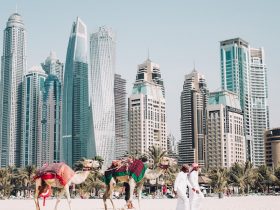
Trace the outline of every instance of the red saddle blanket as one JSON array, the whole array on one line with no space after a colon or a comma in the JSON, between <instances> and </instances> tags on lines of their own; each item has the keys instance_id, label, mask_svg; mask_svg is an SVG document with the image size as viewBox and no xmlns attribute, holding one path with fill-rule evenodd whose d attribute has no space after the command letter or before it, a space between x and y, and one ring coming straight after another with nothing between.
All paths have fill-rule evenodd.
<instances>
[{"instance_id":1,"label":"red saddle blanket","mask_svg":"<svg viewBox=\"0 0 280 210\"><path fill-rule=\"evenodd\" d=\"M41 178L44 180L57 178L60 181L61 185L65 186L74 175L75 173L69 166L62 162L63 163L55 163L47 164L40 168L36 171L36 174L34 179Z\"/></svg>"}]
</instances>

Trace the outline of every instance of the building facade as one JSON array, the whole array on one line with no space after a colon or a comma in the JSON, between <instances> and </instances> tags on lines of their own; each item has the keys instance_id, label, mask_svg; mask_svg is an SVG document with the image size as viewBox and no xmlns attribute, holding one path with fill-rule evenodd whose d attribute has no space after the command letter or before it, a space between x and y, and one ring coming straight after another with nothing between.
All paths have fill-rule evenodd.
<instances>
[{"instance_id":1,"label":"building facade","mask_svg":"<svg viewBox=\"0 0 280 210\"><path fill-rule=\"evenodd\" d=\"M247 160L251 161L255 166L259 166L265 163L264 144L263 135L269 124L267 98L267 78L264 51L262 48L256 49L250 47L249 43L239 38L231 39L220 42L221 54L221 78L222 88L236 93L239 97L241 108L244 114L244 129L246 140L247 155Z\"/></svg>"},{"instance_id":2,"label":"building facade","mask_svg":"<svg viewBox=\"0 0 280 210\"><path fill-rule=\"evenodd\" d=\"M61 127L62 117L62 87L61 82L56 75L51 74L47 76L44 84L42 116L42 149L43 147L42 155L42 159L44 163L48 163L59 162L63 159L61 151L62 149L62 143L61 139L62 135L61 133L62 129Z\"/></svg>"},{"instance_id":3,"label":"building facade","mask_svg":"<svg viewBox=\"0 0 280 210\"><path fill-rule=\"evenodd\" d=\"M121 75L115 74L114 85L114 91L115 111L115 131L116 145L115 150L116 158L120 158L121 157L128 152L128 130L127 109L127 101L126 94L127 96L126 89L126 80L122 78L121 79Z\"/></svg>"},{"instance_id":4,"label":"building facade","mask_svg":"<svg viewBox=\"0 0 280 210\"><path fill-rule=\"evenodd\" d=\"M164 96L164 92L163 83L161 85L154 81L153 74L155 72L157 72L157 78L161 78L160 70L159 65L154 63L148 58L143 64L138 65L138 69L137 73L136 80L133 87L132 93L128 100L128 107L129 133L129 150L131 154L138 155L145 154L150 147L154 146L159 147L163 150L167 151L167 135L166 112L166 104Z\"/></svg>"},{"instance_id":5,"label":"building facade","mask_svg":"<svg viewBox=\"0 0 280 210\"><path fill-rule=\"evenodd\" d=\"M246 156L249 161L252 161L254 155L253 152L253 141L252 120L251 103L250 80L250 67L249 63L250 57L250 50L249 43L239 38L234 38L236 39L231 39L220 42L221 60L221 77L222 89L231 91L237 94L239 98L240 102L241 108L244 114L244 130L246 138L246 144L247 152Z\"/></svg>"},{"instance_id":6,"label":"building facade","mask_svg":"<svg viewBox=\"0 0 280 210\"><path fill-rule=\"evenodd\" d=\"M42 158L43 147L42 136L42 116L44 84L47 76L40 66L33 66L24 77L22 85L22 128L21 151L21 159L20 166L23 167L30 165L42 166L44 160Z\"/></svg>"},{"instance_id":7,"label":"building facade","mask_svg":"<svg viewBox=\"0 0 280 210\"><path fill-rule=\"evenodd\" d=\"M181 141L179 144L179 164L187 163L191 164L195 162L204 167L205 161L205 143L206 121L206 108L208 100L208 95L209 93L204 76L200 74L194 69L190 74L186 75L181 96L181 119L180 123L181 131Z\"/></svg>"},{"instance_id":8,"label":"building facade","mask_svg":"<svg viewBox=\"0 0 280 210\"><path fill-rule=\"evenodd\" d=\"M19 166L20 164L21 123L22 103L22 81L23 77L26 72L26 32L22 17L22 16L17 13L13 13L9 18L4 32L3 47L3 55L1 58L1 70L0 93L0 167L6 167L10 165L14 165Z\"/></svg>"},{"instance_id":9,"label":"building facade","mask_svg":"<svg viewBox=\"0 0 280 210\"><path fill-rule=\"evenodd\" d=\"M87 157L88 136L89 128L88 116L89 112L88 107L89 107L88 84L88 72L87 49L87 28L80 18L77 19L72 26L69 40L66 58L63 88L63 100L62 104L63 108L62 121L62 129L63 157L64 161L70 165L72 165L83 157Z\"/></svg>"},{"instance_id":10,"label":"building facade","mask_svg":"<svg viewBox=\"0 0 280 210\"><path fill-rule=\"evenodd\" d=\"M266 165L270 167L276 168L280 166L280 128L275 128L267 130L266 129L265 135L264 133L265 143L265 149L266 161Z\"/></svg>"},{"instance_id":11,"label":"building facade","mask_svg":"<svg viewBox=\"0 0 280 210\"><path fill-rule=\"evenodd\" d=\"M263 48L250 48L250 79L251 81L250 86L251 94L252 116L252 123L253 139L252 146L254 153L252 161L256 166L264 165L265 161L265 152L264 133L269 127L269 121L268 96L267 72L265 61L265 56Z\"/></svg>"},{"instance_id":12,"label":"building facade","mask_svg":"<svg viewBox=\"0 0 280 210\"><path fill-rule=\"evenodd\" d=\"M63 82L63 73L64 75L63 68L64 66L62 62L61 63L57 57L55 52L51 51L49 56L47 58L44 63L40 64L47 75L55 75L59 80L59 81Z\"/></svg>"},{"instance_id":13,"label":"building facade","mask_svg":"<svg viewBox=\"0 0 280 210\"><path fill-rule=\"evenodd\" d=\"M243 114L240 105L239 99L237 95L232 92L226 91L219 91L210 93L207 108L207 125L206 148L206 164L207 168L220 167L224 167L228 168L232 166L236 162L241 164L245 163L246 159L246 151L245 138L243 128Z\"/></svg>"},{"instance_id":14,"label":"building facade","mask_svg":"<svg viewBox=\"0 0 280 210\"><path fill-rule=\"evenodd\" d=\"M106 27L100 27L98 32L91 34L90 41L90 80L89 84L90 88L90 101L92 110L93 128L91 128L94 132L94 142L96 155L100 156L104 158L104 167L109 166L115 157L115 147L116 143L115 128L115 113L114 90L115 61L115 35L111 29Z\"/></svg>"},{"instance_id":15,"label":"building facade","mask_svg":"<svg viewBox=\"0 0 280 210\"><path fill-rule=\"evenodd\" d=\"M175 135L169 134L168 133L167 140L167 146L168 156L172 157L173 158L178 159L178 142L174 136Z\"/></svg>"}]
</instances>

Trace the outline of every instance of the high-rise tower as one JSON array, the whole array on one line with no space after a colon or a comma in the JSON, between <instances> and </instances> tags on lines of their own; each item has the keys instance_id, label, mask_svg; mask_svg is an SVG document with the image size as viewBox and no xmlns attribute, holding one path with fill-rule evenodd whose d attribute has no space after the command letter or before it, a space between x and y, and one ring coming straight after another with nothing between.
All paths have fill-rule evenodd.
<instances>
[{"instance_id":1,"label":"high-rise tower","mask_svg":"<svg viewBox=\"0 0 280 210\"><path fill-rule=\"evenodd\" d=\"M159 147L163 150L167 151L167 141L166 108L166 104L164 94L164 89L163 84L158 84L153 75L155 71L158 74L156 78L161 78L160 70L159 65L154 63L148 58L143 64L138 65L138 69L137 73L136 80L133 87L132 93L128 100L129 102L128 106L129 132L129 145L130 153L139 155L147 152L150 146L154 146Z\"/></svg>"},{"instance_id":2,"label":"high-rise tower","mask_svg":"<svg viewBox=\"0 0 280 210\"><path fill-rule=\"evenodd\" d=\"M42 166L43 162L42 157L42 150L43 152L42 143L42 115L43 101L44 83L47 76L40 66L33 66L24 77L22 85L23 94L22 95L22 129L21 152L21 162L20 166L23 167L30 165Z\"/></svg>"},{"instance_id":3,"label":"high-rise tower","mask_svg":"<svg viewBox=\"0 0 280 210\"><path fill-rule=\"evenodd\" d=\"M249 54L249 43L239 38L227 40L220 42L221 64L221 77L222 89L231 91L237 94L239 98L240 102L241 108L244 114L244 129L246 141L247 152L246 156L248 160L252 161L253 154L252 143L253 139L252 124L251 102L250 83L250 77L249 73L250 69L249 62L250 59Z\"/></svg>"},{"instance_id":4,"label":"high-rise tower","mask_svg":"<svg viewBox=\"0 0 280 210\"><path fill-rule=\"evenodd\" d=\"M264 137L263 139L264 132L268 127L269 121L267 99L267 78L264 51L261 47L260 49L251 48L249 43L239 38L236 38L220 42L221 54L221 76L222 88L236 93L239 97L241 108L244 114L244 128L247 150L246 158L256 166L261 165L265 163L264 144Z\"/></svg>"},{"instance_id":5,"label":"high-rise tower","mask_svg":"<svg viewBox=\"0 0 280 210\"><path fill-rule=\"evenodd\" d=\"M57 57L55 52L51 51L49 56L47 58L44 63L41 63L41 65L43 69L46 73L48 75L53 75L57 76L58 79L62 82L63 82L63 63L59 61Z\"/></svg>"},{"instance_id":6,"label":"high-rise tower","mask_svg":"<svg viewBox=\"0 0 280 210\"><path fill-rule=\"evenodd\" d=\"M246 151L243 122L243 114L240 106L240 102L238 97L235 93L228 91L218 91L210 93L209 98L207 109L207 125L206 152L206 162L207 168L218 167L225 167L229 168L235 163L245 163L246 159Z\"/></svg>"},{"instance_id":7,"label":"high-rise tower","mask_svg":"<svg viewBox=\"0 0 280 210\"><path fill-rule=\"evenodd\" d=\"M51 74L47 76L44 85L43 101L42 128L42 146L43 150L42 155L42 159L44 163L60 162L62 158L61 149L62 151L61 133L62 103L62 86L60 81L57 76Z\"/></svg>"},{"instance_id":8,"label":"high-rise tower","mask_svg":"<svg viewBox=\"0 0 280 210\"><path fill-rule=\"evenodd\" d=\"M4 32L3 47L3 55L1 58L1 70L0 93L0 167L5 167L9 165L20 165L20 149L21 135L22 91L22 80L26 70L26 33L23 21L22 16L17 13L13 13L9 18Z\"/></svg>"},{"instance_id":9,"label":"high-rise tower","mask_svg":"<svg viewBox=\"0 0 280 210\"><path fill-rule=\"evenodd\" d=\"M95 145L96 155L102 156L104 159L104 167L107 167L115 157L115 118L114 85L115 63L115 35L111 29L106 27L100 27L98 32L91 34L90 41L90 79L89 83L90 91L90 99L93 124L91 130L94 130L94 143L91 145Z\"/></svg>"},{"instance_id":10,"label":"high-rise tower","mask_svg":"<svg viewBox=\"0 0 280 210\"><path fill-rule=\"evenodd\" d=\"M63 64L57 58L55 52L52 51L45 61L45 62L40 64L48 76L45 81L44 88L43 100L42 129L42 149L43 147L42 156L42 161L46 163L59 162L63 159L62 154L62 133L62 93L63 71Z\"/></svg>"},{"instance_id":11,"label":"high-rise tower","mask_svg":"<svg viewBox=\"0 0 280 210\"><path fill-rule=\"evenodd\" d=\"M78 160L83 157L87 157L88 133L88 108L89 104L88 89L88 72L87 49L87 28L80 18L77 18L72 27L69 40L66 58L63 87L63 106L62 125L63 155L64 159L68 164L73 165Z\"/></svg>"},{"instance_id":12,"label":"high-rise tower","mask_svg":"<svg viewBox=\"0 0 280 210\"><path fill-rule=\"evenodd\" d=\"M269 112L267 99L268 99L267 73L264 52L263 48L250 48L250 76L251 84L250 82L252 113L252 122L253 140L252 144L253 152L253 157L252 161L254 165L259 166L265 164L265 148L264 131L269 128Z\"/></svg>"},{"instance_id":13,"label":"high-rise tower","mask_svg":"<svg viewBox=\"0 0 280 210\"><path fill-rule=\"evenodd\" d=\"M115 129L116 143L115 152L116 158L118 158L122 156L127 152L128 152L128 129L127 112L127 108L126 103L127 105L126 80L120 77L122 76L118 74L115 74L114 87L114 91L115 111Z\"/></svg>"},{"instance_id":14,"label":"high-rise tower","mask_svg":"<svg viewBox=\"0 0 280 210\"><path fill-rule=\"evenodd\" d=\"M195 162L204 167L205 161L205 144L206 122L206 109L208 98L208 92L209 94L204 76L200 74L194 69L190 74L186 75L181 96L181 141L179 144L179 163L181 164L186 163L191 164Z\"/></svg>"}]
</instances>

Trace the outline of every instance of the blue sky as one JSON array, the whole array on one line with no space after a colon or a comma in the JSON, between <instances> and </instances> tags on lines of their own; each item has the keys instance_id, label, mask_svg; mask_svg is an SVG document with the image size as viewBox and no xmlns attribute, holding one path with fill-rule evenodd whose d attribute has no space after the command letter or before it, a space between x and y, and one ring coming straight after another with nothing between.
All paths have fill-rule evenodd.
<instances>
[{"instance_id":1,"label":"blue sky","mask_svg":"<svg viewBox=\"0 0 280 210\"><path fill-rule=\"evenodd\" d=\"M95 32L99 26L108 25L117 33L117 55L116 72L122 75L128 82L127 88L128 96L131 94L132 86L136 75L137 65L143 62L147 57L147 52L149 47L151 60L159 64L165 84L166 90L168 129L176 138L180 139L180 95L183 86L184 76L192 71L194 61L198 71L205 75L210 91L218 90L220 86L219 41L231 38L240 37L248 41L252 47L264 47L266 55L266 61L268 72L270 119L270 127L279 127L280 108L280 100L277 93L280 89L279 81L280 77L280 62L278 62L280 54L280 29L279 25L280 15L280 1L272 0L191 0L143 0L139 1L129 0L81 0L77 1L73 0L0 0L0 55L2 55L3 37L3 32L8 18L18 7L18 11L23 17L27 32L27 64L28 68L34 65L38 65L45 60L51 50L54 50L61 61L65 62L65 58L68 40L72 23L78 15L87 25L89 33Z\"/></svg>"}]
</instances>

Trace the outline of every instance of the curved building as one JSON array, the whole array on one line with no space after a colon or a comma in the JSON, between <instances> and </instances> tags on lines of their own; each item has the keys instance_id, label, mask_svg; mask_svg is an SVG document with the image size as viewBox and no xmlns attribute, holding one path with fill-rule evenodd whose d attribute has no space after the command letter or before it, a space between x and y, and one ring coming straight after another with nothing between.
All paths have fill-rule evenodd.
<instances>
[{"instance_id":1,"label":"curved building","mask_svg":"<svg viewBox=\"0 0 280 210\"><path fill-rule=\"evenodd\" d=\"M264 136L265 140L265 144L266 160L266 164L271 167L275 167L276 168L280 166L280 128L273 128L275 129L270 129L266 131Z\"/></svg>"},{"instance_id":2,"label":"curved building","mask_svg":"<svg viewBox=\"0 0 280 210\"><path fill-rule=\"evenodd\" d=\"M0 94L0 167L5 167L9 165L20 165L20 155L21 127L21 117L22 109L21 111L22 101L22 80L26 70L26 33L22 17L18 13L14 13L9 18L4 32L3 47L3 55L1 58L1 71Z\"/></svg>"},{"instance_id":3,"label":"curved building","mask_svg":"<svg viewBox=\"0 0 280 210\"><path fill-rule=\"evenodd\" d=\"M88 129L88 108L89 104L88 97L88 72L87 49L87 28L80 18L76 18L78 19L73 23L68 44L65 67L63 87L63 109L62 122L63 158L70 166L83 157L87 157Z\"/></svg>"},{"instance_id":4,"label":"curved building","mask_svg":"<svg viewBox=\"0 0 280 210\"><path fill-rule=\"evenodd\" d=\"M93 121L92 130L94 130L94 137L93 141L96 141L91 145L95 145L96 154L104 158L104 167L107 167L115 157L115 112L114 89L115 60L115 35L110 28L104 27L100 27L98 32L91 34L90 41L90 80L89 84L90 88L90 97Z\"/></svg>"}]
</instances>

